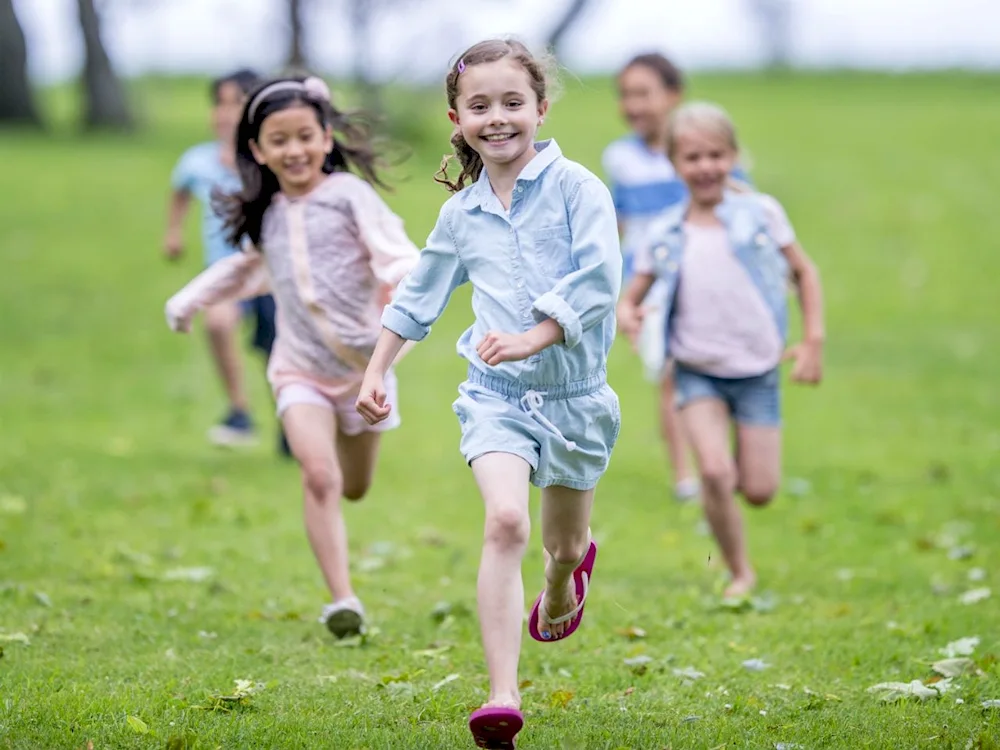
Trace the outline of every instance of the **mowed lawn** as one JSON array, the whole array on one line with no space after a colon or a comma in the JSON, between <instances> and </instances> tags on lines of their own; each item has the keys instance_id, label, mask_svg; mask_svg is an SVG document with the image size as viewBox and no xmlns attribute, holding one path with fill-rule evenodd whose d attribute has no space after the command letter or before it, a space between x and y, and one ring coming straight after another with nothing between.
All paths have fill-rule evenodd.
<instances>
[{"instance_id":1,"label":"mowed lawn","mask_svg":"<svg viewBox=\"0 0 1000 750\"><path fill-rule=\"evenodd\" d=\"M326 599L301 524L298 470L273 456L273 418L261 366L249 358L256 416L264 424L266 441L248 454L219 452L206 445L204 432L224 408L200 328L189 338L167 332L163 301L200 269L196 222L190 222L190 253L175 267L160 259L168 173L184 147L206 137L207 115L203 82L146 82L138 90L149 126L140 136L77 138L63 127L50 137L0 133L0 748L471 748L465 718L485 698L486 679L474 609L483 512L470 474L458 453L458 425L449 407L465 371L453 344L471 318L467 290L400 369L403 427L385 439L375 489L363 503L347 508L357 589L371 612L372 631L365 643L336 644L315 620ZM690 95L722 102L737 120L757 184L780 199L824 276L828 325L826 380L820 388L786 387L785 489L770 509L747 514L760 595L745 612L718 606L722 568L696 508L676 507L657 434L653 394L623 343L609 365L624 411L622 438L598 494L593 529L602 548L583 629L563 645L538 645L525 636L521 671L527 723L519 748L660 750L661 748L996 748L1000 746L1000 77L882 76L696 77ZM439 90L406 99L406 132L423 135L389 199L419 245L433 224L445 194L430 181L450 132ZM609 80L568 80L544 133L558 138L565 154L598 170L602 146L622 132ZM927 700L884 702L867 688L883 682L932 683ZM536 528L525 572L528 598L541 586L541 551ZM972 661L936 665L968 672L936 684L934 664L949 654ZM56 95L52 107L65 115L70 103Z\"/></svg>"}]
</instances>

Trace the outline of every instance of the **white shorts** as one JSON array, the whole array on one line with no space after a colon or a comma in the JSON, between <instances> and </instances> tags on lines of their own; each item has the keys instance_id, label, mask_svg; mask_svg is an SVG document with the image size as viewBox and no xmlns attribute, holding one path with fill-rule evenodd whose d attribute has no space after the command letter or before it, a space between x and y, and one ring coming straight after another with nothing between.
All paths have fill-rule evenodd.
<instances>
[{"instance_id":1,"label":"white shorts","mask_svg":"<svg viewBox=\"0 0 1000 750\"><path fill-rule=\"evenodd\" d=\"M388 418L375 425L370 425L356 410L357 391L353 390L337 398L324 394L316 385L306 382L292 382L282 386L277 393L277 413L279 417L292 405L305 404L327 407L335 414L338 431L347 436L354 436L367 432L382 432L397 428L401 423L399 412L397 378L391 370L384 379L388 402L393 407Z\"/></svg>"}]
</instances>

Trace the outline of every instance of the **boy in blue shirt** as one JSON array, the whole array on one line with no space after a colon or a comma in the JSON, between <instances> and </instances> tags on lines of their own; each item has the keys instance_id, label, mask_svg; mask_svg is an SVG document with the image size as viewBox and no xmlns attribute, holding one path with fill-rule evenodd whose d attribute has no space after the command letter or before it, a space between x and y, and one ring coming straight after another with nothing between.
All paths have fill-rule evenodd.
<instances>
[{"instance_id":1,"label":"boy in blue shirt","mask_svg":"<svg viewBox=\"0 0 1000 750\"><path fill-rule=\"evenodd\" d=\"M247 95L258 84L260 77L251 70L241 69L214 80L210 86L213 102L212 123L217 139L194 146L183 154L174 169L171 180L172 190L164 249L167 259L176 260L183 254L183 225L194 197L202 205L202 237L205 265L208 266L240 250L227 241L222 219L216 214L211 205L213 191L233 192L240 190L241 182L235 166L235 145L236 131ZM226 416L208 431L209 440L217 445L230 446L253 445L258 437L249 412L236 336L243 315L254 315L255 323L252 345L267 358L270 354L275 335L275 307L273 298L268 294L245 302L220 304L205 310L205 324L212 356L224 386L230 404ZM281 451L287 455L287 444L282 433L280 441Z\"/></svg>"}]
</instances>

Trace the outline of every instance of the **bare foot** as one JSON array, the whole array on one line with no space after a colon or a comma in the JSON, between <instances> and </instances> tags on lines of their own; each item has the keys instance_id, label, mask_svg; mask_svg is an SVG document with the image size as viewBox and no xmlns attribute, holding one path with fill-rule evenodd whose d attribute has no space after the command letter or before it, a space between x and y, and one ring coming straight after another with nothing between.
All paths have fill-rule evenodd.
<instances>
[{"instance_id":1,"label":"bare foot","mask_svg":"<svg viewBox=\"0 0 1000 750\"><path fill-rule=\"evenodd\" d=\"M546 575L547 583L541 603L539 612L540 616L539 629L543 636L547 634L552 641L560 638L570 625L572 621L555 624L551 622L573 611L579 604L576 593L576 588L572 571L561 585L553 586L550 581L555 564L550 555L546 551Z\"/></svg>"},{"instance_id":2,"label":"bare foot","mask_svg":"<svg viewBox=\"0 0 1000 750\"><path fill-rule=\"evenodd\" d=\"M481 708L508 708L520 710L521 699L519 694L515 693L513 694L506 694L494 696L481 706Z\"/></svg>"},{"instance_id":3,"label":"bare foot","mask_svg":"<svg viewBox=\"0 0 1000 750\"><path fill-rule=\"evenodd\" d=\"M752 591L756 584L756 577L753 571L733 578L725 590L723 596L727 599L737 599L745 597Z\"/></svg>"}]
</instances>

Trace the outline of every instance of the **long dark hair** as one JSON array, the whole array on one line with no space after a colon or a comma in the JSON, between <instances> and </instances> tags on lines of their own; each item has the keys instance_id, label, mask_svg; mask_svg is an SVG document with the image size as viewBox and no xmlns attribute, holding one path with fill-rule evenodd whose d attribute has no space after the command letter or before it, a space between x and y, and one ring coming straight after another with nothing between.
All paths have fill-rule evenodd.
<instances>
[{"instance_id":1,"label":"long dark hair","mask_svg":"<svg viewBox=\"0 0 1000 750\"><path fill-rule=\"evenodd\" d=\"M250 148L251 141L257 141L263 123L271 114L295 106L308 106L314 110L321 126L331 128L334 133L333 147L321 169L326 174L351 171L352 166L368 183L389 189L376 171L382 166L381 156L374 147L368 118L360 112L342 112L331 103L328 89L321 79L314 77L291 77L270 80L260 85L248 96L237 132L236 147L236 165L243 187L238 193L228 194L217 190L213 192L212 207L225 221L228 241L237 246L247 236L253 244L259 246L264 214L271 204L273 197L280 189L276 175L267 167L256 162Z\"/></svg>"}]
</instances>

